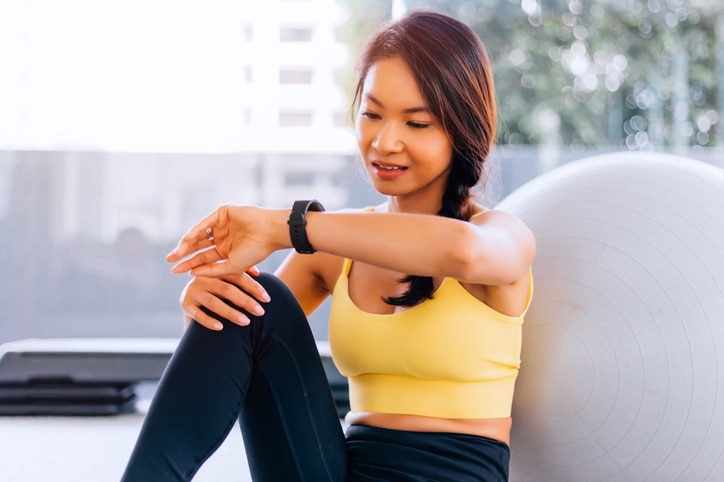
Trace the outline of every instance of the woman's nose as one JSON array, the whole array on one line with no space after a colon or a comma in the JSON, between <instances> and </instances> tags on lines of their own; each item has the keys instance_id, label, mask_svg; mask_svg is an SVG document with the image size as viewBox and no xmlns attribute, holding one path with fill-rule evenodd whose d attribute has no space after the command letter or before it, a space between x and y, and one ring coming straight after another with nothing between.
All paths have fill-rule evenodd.
<instances>
[{"instance_id":1,"label":"woman's nose","mask_svg":"<svg viewBox=\"0 0 724 482\"><path fill-rule=\"evenodd\" d=\"M378 131L372 144L375 149L382 154L398 152L403 149L403 143L396 128L389 124L387 124Z\"/></svg>"}]
</instances>

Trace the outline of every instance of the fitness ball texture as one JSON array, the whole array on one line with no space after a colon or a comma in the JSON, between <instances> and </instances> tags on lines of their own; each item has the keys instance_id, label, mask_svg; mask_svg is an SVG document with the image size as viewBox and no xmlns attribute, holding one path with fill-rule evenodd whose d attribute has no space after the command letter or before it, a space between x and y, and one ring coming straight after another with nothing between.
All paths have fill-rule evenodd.
<instances>
[{"instance_id":1,"label":"fitness ball texture","mask_svg":"<svg viewBox=\"0 0 724 482\"><path fill-rule=\"evenodd\" d=\"M534 298L524 325L522 364L514 398L511 470L511 482L658 481L724 481L724 362L724 169L687 158L653 153L617 153L588 158L559 167L520 187L501 202L499 207L517 214L533 230L539 246L533 268L536 282Z\"/></svg>"}]
</instances>

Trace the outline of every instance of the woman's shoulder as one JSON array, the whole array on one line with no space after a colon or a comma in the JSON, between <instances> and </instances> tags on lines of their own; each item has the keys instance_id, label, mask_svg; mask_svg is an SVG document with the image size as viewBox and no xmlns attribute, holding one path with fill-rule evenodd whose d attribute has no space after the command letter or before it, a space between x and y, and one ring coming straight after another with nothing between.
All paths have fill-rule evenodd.
<instances>
[{"instance_id":1,"label":"woman's shoulder","mask_svg":"<svg viewBox=\"0 0 724 482\"><path fill-rule=\"evenodd\" d=\"M525 265L529 267L535 256L537 245L535 237L532 231L525 223L525 222L513 213L504 210L496 209L482 209L473 214L470 219L471 223L492 234L497 239L505 239L509 241L504 244L509 247L514 246L518 247L521 258L525 260Z\"/></svg>"},{"instance_id":2,"label":"woman's shoulder","mask_svg":"<svg viewBox=\"0 0 724 482\"><path fill-rule=\"evenodd\" d=\"M469 221L476 224L493 223L512 223L520 225L524 225L524 222L517 216L513 213L504 210L493 208L487 208L483 206L476 205L471 216L470 216Z\"/></svg>"}]
</instances>

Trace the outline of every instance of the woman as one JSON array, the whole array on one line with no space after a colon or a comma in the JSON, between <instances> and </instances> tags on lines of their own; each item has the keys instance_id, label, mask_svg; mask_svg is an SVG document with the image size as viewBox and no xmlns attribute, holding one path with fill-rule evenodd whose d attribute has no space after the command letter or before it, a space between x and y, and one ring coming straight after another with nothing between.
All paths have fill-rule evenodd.
<instances>
[{"instance_id":1,"label":"woman","mask_svg":"<svg viewBox=\"0 0 724 482\"><path fill-rule=\"evenodd\" d=\"M445 15L414 11L372 37L362 56L356 93L356 135L361 156L374 188L387 197L387 203L365 210L328 213L317 202L297 202L291 211L224 205L191 229L168 258L177 273L190 272L194 277L182 298L182 308L191 322L160 383L123 480L188 480L225 438L233 423L239 419L253 480L284 481L507 480L513 387L519 366L521 324L532 295L531 265L536 247L531 232L512 214L486 209L474 202L471 189L480 182L495 135L496 116L492 75L485 48L471 29ZM344 434L306 317L331 294L330 342L335 363L349 379L351 409ZM254 266L278 249L295 248L274 276L257 272Z\"/></svg>"}]
</instances>

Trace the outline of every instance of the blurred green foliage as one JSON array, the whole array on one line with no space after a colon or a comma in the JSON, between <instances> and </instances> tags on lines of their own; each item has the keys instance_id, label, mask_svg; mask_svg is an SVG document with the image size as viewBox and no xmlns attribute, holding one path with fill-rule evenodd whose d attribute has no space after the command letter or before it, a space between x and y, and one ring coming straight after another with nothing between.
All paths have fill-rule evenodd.
<instances>
[{"instance_id":1,"label":"blurred green foliage","mask_svg":"<svg viewBox=\"0 0 724 482\"><path fill-rule=\"evenodd\" d=\"M634 150L722 145L720 119L724 106L724 65L724 0L406 0L407 8L426 8L447 12L474 28L488 48L493 65L501 118L500 142L507 145L557 143L575 146L619 146ZM353 47L353 54L372 28L390 18L391 0L342 0L350 14L345 36Z\"/></svg>"}]
</instances>

